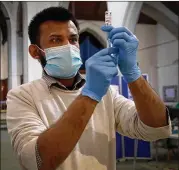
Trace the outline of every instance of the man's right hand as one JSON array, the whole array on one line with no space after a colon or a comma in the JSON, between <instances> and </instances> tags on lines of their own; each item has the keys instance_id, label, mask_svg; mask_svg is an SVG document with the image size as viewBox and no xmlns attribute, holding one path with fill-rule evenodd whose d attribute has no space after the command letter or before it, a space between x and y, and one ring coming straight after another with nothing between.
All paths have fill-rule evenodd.
<instances>
[{"instance_id":1,"label":"man's right hand","mask_svg":"<svg viewBox=\"0 0 179 170\"><path fill-rule=\"evenodd\" d=\"M82 95L90 97L90 98L99 102L106 93L111 83L111 81L118 73L118 71L116 65L116 55L110 55L118 53L116 48L107 48L98 52L88 59L85 64L86 68L86 83L82 91Z\"/></svg>"}]
</instances>

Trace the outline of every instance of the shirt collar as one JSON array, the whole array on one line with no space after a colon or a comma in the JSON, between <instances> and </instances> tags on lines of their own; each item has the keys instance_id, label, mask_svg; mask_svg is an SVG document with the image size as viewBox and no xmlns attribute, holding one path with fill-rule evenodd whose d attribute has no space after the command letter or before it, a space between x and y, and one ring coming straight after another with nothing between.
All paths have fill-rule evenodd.
<instances>
[{"instance_id":1,"label":"shirt collar","mask_svg":"<svg viewBox=\"0 0 179 170\"><path fill-rule=\"evenodd\" d=\"M47 84L49 88L53 86L53 85L62 89L67 90L70 90L68 89L68 88L64 86L64 85L54 78L46 74L44 70L42 76L42 77ZM72 89L69 89L71 90L77 90L81 88L85 83L85 80L80 73L77 73L76 78L75 76L75 81L73 86Z\"/></svg>"}]
</instances>

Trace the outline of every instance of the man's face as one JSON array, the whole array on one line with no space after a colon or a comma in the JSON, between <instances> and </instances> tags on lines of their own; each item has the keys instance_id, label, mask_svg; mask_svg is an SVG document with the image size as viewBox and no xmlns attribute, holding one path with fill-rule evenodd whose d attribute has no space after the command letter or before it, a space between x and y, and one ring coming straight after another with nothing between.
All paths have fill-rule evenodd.
<instances>
[{"instance_id":1,"label":"man's face","mask_svg":"<svg viewBox=\"0 0 179 170\"><path fill-rule=\"evenodd\" d=\"M66 45L69 43L79 48L78 38L79 39L78 31L75 25L72 21L63 22L55 21L46 21L40 25L39 32L39 45L42 50L46 49L47 48L53 47ZM44 53L35 45L30 45L29 50L30 53L32 57L36 59L40 59L41 60L43 56L44 58Z\"/></svg>"}]
</instances>

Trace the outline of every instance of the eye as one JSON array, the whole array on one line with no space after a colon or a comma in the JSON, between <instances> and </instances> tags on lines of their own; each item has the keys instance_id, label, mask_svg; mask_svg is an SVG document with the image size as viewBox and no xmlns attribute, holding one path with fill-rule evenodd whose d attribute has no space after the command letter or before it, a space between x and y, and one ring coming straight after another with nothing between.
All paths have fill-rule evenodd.
<instances>
[{"instance_id":1,"label":"eye","mask_svg":"<svg viewBox=\"0 0 179 170\"><path fill-rule=\"evenodd\" d=\"M70 43L74 44L78 42L78 38L71 38L70 41Z\"/></svg>"},{"instance_id":2,"label":"eye","mask_svg":"<svg viewBox=\"0 0 179 170\"><path fill-rule=\"evenodd\" d=\"M57 44L61 42L62 40L60 38L54 37L51 39L51 42Z\"/></svg>"}]
</instances>

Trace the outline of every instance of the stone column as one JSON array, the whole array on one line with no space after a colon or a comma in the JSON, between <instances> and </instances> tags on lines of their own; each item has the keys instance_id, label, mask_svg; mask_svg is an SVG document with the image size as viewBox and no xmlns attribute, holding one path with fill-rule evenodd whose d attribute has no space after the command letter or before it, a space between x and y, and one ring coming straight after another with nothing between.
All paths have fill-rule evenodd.
<instances>
[{"instance_id":1,"label":"stone column","mask_svg":"<svg viewBox=\"0 0 179 170\"><path fill-rule=\"evenodd\" d=\"M8 54L8 72L6 69L6 73L8 73L8 88L9 90L18 86L19 84L20 86L20 76L18 72L18 65L19 59L17 55L17 35L16 31L17 17L17 10L18 2L16 2L10 3L5 1L1 3L3 4L2 7L3 7L2 9L5 15L5 16L9 18L9 20L7 20L8 34L8 40L7 44Z\"/></svg>"},{"instance_id":2,"label":"stone column","mask_svg":"<svg viewBox=\"0 0 179 170\"><path fill-rule=\"evenodd\" d=\"M20 79L19 68L21 66L18 66L19 60L20 59L17 55L17 38L16 27L17 29L16 24L16 20L12 19L11 22L10 39L9 50L10 48L9 63L9 68L8 81L9 79L8 83L8 87L9 89L14 88L20 85L21 83Z\"/></svg>"}]
</instances>

